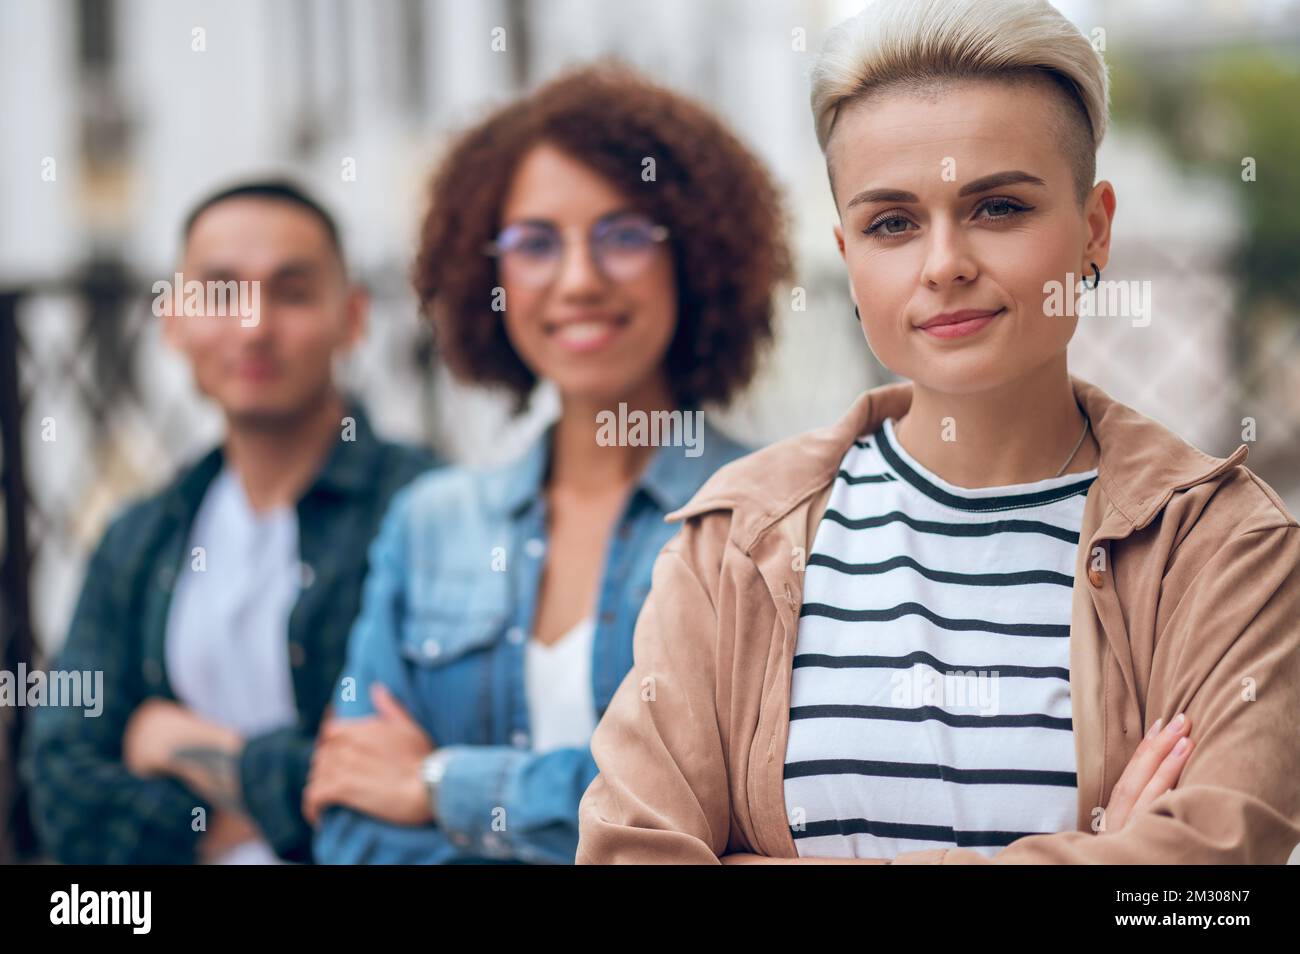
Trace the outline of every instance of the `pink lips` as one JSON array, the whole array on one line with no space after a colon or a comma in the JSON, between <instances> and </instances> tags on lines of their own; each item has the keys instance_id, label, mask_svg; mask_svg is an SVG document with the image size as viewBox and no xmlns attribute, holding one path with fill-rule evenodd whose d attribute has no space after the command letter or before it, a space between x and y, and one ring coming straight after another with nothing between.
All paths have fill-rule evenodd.
<instances>
[{"instance_id":1,"label":"pink lips","mask_svg":"<svg viewBox=\"0 0 1300 954\"><path fill-rule=\"evenodd\" d=\"M236 376L241 379L246 381L263 382L271 379L279 372L276 364L269 360L258 358L245 358L237 361L233 369Z\"/></svg>"},{"instance_id":2,"label":"pink lips","mask_svg":"<svg viewBox=\"0 0 1300 954\"><path fill-rule=\"evenodd\" d=\"M993 310L980 310L968 309L936 315L918 327L932 336L946 339L962 337L976 333L987 325L1005 309L1000 308Z\"/></svg>"},{"instance_id":3,"label":"pink lips","mask_svg":"<svg viewBox=\"0 0 1300 954\"><path fill-rule=\"evenodd\" d=\"M558 347L575 354L581 354L599 351L607 347L619 336L629 323L627 315L598 313L597 312L568 316L562 320L545 323L544 331Z\"/></svg>"}]
</instances>

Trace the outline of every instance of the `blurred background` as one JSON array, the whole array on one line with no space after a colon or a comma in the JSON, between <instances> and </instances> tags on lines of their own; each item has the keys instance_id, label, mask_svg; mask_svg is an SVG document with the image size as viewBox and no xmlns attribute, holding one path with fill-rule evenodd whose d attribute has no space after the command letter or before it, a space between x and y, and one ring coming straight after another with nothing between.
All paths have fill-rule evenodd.
<instances>
[{"instance_id":1,"label":"blurred background","mask_svg":"<svg viewBox=\"0 0 1300 954\"><path fill-rule=\"evenodd\" d=\"M204 194L247 175L289 174L318 195L340 220L351 264L374 295L370 337L344 370L382 432L431 443L452 459L481 464L545 424L556 404L544 386L524 417L511 419L502 396L459 387L442 369L431 333L418 319L407 275L427 183L448 133L569 66L612 53L713 106L769 164L787 193L805 310L794 310L788 289L777 302L778 341L753 387L714 420L737 438L760 444L834 420L860 390L889 380L858 332L831 232L835 218L808 110L808 72L827 28L862 7L858 0L97 0L0 0L0 523L0 670L56 653L81 583L84 560L111 516L128 499L157 488L177 466L219 438L221 421L194 394L185 365L163 347L150 307L152 282L173 277L182 215ZM1151 322L1142 328L1124 317L1083 320L1071 348L1073 370L1217 456L1248 440L1251 465L1300 513L1300 3L1277 0L1081 0L1057 4L1106 57L1113 75L1113 126L1100 152L1099 175L1114 182L1120 200L1108 279L1151 282ZM24 713L7 707L0 717L0 861L31 849L10 759ZM506 49L492 49L495 27L505 27Z\"/></svg>"}]
</instances>

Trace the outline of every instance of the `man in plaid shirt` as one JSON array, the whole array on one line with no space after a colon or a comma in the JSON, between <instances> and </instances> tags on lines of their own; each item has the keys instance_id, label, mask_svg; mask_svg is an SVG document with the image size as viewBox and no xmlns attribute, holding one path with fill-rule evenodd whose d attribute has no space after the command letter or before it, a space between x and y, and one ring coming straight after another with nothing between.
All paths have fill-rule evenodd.
<instances>
[{"instance_id":1,"label":"man in plaid shirt","mask_svg":"<svg viewBox=\"0 0 1300 954\"><path fill-rule=\"evenodd\" d=\"M130 507L111 524L88 565L82 593L56 671L104 674L98 715L71 705L36 708L23 757L35 824L50 855L67 863L186 863L194 861L309 861L311 835L299 809L317 730L339 675L366 571L366 551L393 493L434 461L427 452L378 440L362 411L342 395L333 382L332 361L364 335L365 292L348 281L335 222L317 203L288 183L258 181L226 190L201 203L186 223L182 289L155 285L155 308L169 342L187 357L198 388L221 408L226 424L225 440L156 495ZM233 314L214 308L213 287L238 304Z\"/></svg>"}]
</instances>

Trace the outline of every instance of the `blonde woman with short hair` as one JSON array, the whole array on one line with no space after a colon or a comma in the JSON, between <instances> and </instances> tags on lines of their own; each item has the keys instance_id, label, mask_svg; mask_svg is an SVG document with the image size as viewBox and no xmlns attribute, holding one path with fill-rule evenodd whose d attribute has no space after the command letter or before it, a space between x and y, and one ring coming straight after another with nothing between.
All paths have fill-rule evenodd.
<instances>
[{"instance_id":1,"label":"blonde woman with short hair","mask_svg":"<svg viewBox=\"0 0 1300 954\"><path fill-rule=\"evenodd\" d=\"M660 554L634 639L635 660L591 743L599 774L581 801L578 862L852 861L882 863L1278 863L1300 842L1300 778L1295 713L1300 711L1300 528L1273 491L1244 466L1246 447L1218 460L1068 372L1066 352L1077 318L1053 316L1046 300L1053 283L1094 288L1109 260L1116 189L1094 179L1096 150L1107 124L1106 66L1085 38L1044 0L880 0L832 32L813 74L812 109L840 220L834 232L870 347L904 382L865 392L834 426L779 443L726 466L674 515L683 528Z\"/></svg>"}]
</instances>

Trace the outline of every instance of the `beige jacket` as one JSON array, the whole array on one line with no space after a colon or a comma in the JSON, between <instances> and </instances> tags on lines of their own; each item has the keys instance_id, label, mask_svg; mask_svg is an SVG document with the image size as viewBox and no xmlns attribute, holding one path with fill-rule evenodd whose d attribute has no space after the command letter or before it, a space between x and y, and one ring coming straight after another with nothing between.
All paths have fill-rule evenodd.
<instances>
[{"instance_id":1,"label":"beige jacket","mask_svg":"<svg viewBox=\"0 0 1300 954\"><path fill-rule=\"evenodd\" d=\"M991 858L967 849L931 849L901 854L892 863L1281 863L1300 842L1300 527L1271 489L1243 466L1245 445L1225 459L1211 458L1093 386L1073 378L1076 398L1090 419L1100 448L1099 476L1088 492L1076 565L1071 621L1070 680L1078 787L1077 830L1023 837ZM803 558L809 552L841 458L854 439L909 408L911 385L898 383L864 393L835 426L786 440L726 465L671 520L686 521L655 562L652 588L634 630L635 661L594 734L592 748L600 773L581 800L578 863L712 863L732 852L796 859L783 793L792 665L801 603ZM1148 725L1186 711L1196 745L1176 788L1162 795L1118 832L1105 832L1102 808Z\"/></svg>"}]
</instances>

